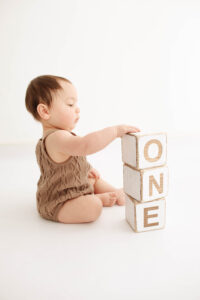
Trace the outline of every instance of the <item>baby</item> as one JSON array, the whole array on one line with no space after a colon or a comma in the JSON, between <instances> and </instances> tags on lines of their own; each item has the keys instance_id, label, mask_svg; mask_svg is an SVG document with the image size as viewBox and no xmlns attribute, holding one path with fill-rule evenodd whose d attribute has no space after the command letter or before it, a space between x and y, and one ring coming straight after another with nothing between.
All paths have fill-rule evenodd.
<instances>
[{"instance_id":1,"label":"baby","mask_svg":"<svg viewBox=\"0 0 200 300\"><path fill-rule=\"evenodd\" d=\"M31 113L35 120L40 122L43 128L43 137L39 139L35 150L37 161L41 174L37 184L37 190L36 194L37 202L37 210L42 218L57 222L66 223L82 223L95 221L100 215L102 211L102 206L124 205L125 203L125 196L122 188L118 189L114 187L102 179L98 171L92 167L87 160L86 156L97 152L103 149L111 142L129 132L137 132L141 130L134 126L122 125L112 126L88 134L82 137L77 135L72 131L75 127L80 117L80 110L78 106L77 93L75 88L71 81L65 78L51 75L45 75L34 78L29 84L26 91L25 102L27 110Z\"/></svg>"}]
</instances>

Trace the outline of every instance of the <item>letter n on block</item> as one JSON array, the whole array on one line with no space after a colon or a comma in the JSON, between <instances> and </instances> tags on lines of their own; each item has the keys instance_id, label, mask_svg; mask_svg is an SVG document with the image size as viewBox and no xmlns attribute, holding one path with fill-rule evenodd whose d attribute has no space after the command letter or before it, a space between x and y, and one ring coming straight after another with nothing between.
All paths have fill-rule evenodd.
<instances>
[{"instance_id":1,"label":"letter n on block","mask_svg":"<svg viewBox=\"0 0 200 300\"><path fill-rule=\"evenodd\" d=\"M130 166L123 164L123 180L124 192L129 195L133 198L141 202L145 202L161 198L167 196L168 190L168 167L164 166L139 170L134 169Z\"/></svg>"},{"instance_id":2,"label":"letter n on block","mask_svg":"<svg viewBox=\"0 0 200 300\"><path fill-rule=\"evenodd\" d=\"M158 199L153 201L145 202L139 202L126 194L125 195L125 211L126 219L128 223L132 228L135 232L142 232L152 230L160 229L164 228L165 224L166 214L166 203L165 198Z\"/></svg>"}]
</instances>

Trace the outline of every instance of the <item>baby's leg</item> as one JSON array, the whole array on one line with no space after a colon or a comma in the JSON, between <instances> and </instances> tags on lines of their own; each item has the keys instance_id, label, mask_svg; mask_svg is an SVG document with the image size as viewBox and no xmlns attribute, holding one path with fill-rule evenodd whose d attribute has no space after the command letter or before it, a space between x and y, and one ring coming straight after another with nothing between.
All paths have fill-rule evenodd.
<instances>
[{"instance_id":1,"label":"baby's leg","mask_svg":"<svg viewBox=\"0 0 200 300\"><path fill-rule=\"evenodd\" d=\"M124 188L117 189L105 181L101 178L100 178L96 180L95 179L94 186L94 193L97 194L112 192L115 192L117 196L116 204L117 203L119 205L124 205L125 203L125 195L123 189Z\"/></svg>"},{"instance_id":2,"label":"baby's leg","mask_svg":"<svg viewBox=\"0 0 200 300\"><path fill-rule=\"evenodd\" d=\"M109 207L114 205L118 199L119 197L119 196L115 189L112 193L112 189L109 190L111 191L107 191L105 192L100 190L98 194L97 189L96 191L95 187L96 182L98 179L91 177L90 179L89 177L90 184L94 186L94 191L95 195L99 197L99 198L102 202L103 206L109 206Z\"/></svg>"},{"instance_id":3,"label":"baby's leg","mask_svg":"<svg viewBox=\"0 0 200 300\"><path fill-rule=\"evenodd\" d=\"M99 197L93 194L88 194L90 195L83 195L73 199L67 200L62 207L59 212L57 218L59 222L64 223L82 223L95 221L100 215L102 210L102 202Z\"/></svg>"},{"instance_id":4,"label":"baby's leg","mask_svg":"<svg viewBox=\"0 0 200 300\"><path fill-rule=\"evenodd\" d=\"M108 192L106 193L94 194L99 197L99 198L102 202L103 206L109 206L109 207L114 205L116 203L117 199L118 199L117 194L116 192Z\"/></svg>"}]
</instances>

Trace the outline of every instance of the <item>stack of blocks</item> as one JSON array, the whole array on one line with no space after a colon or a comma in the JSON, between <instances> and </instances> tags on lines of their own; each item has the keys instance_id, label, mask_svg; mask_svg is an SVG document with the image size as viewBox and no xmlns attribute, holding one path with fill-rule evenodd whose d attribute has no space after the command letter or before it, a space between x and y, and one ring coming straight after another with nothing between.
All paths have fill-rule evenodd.
<instances>
[{"instance_id":1,"label":"stack of blocks","mask_svg":"<svg viewBox=\"0 0 200 300\"><path fill-rule=\"evenodd\" d=\"M125 196L125 216L128 223L135 232L142 232L152 230L161 229L165 227L166 211L166 203L165 198L168 192L168 167L166 166L167 154L167 137L166 133L159 133L145 134L141 132L129 133L122 136L121 144L122 150L123 172L123 185Z\"/></svg>"}]
</instances>

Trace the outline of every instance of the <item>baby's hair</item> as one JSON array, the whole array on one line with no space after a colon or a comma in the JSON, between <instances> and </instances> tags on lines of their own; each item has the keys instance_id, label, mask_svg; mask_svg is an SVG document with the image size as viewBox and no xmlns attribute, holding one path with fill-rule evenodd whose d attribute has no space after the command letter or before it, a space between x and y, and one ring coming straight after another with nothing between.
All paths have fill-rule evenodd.
<instances>
[{"instance_id":1,"label":"baby's hair","mask_svg":"<svg viewBox=\"0 0 200 300\"><path fill-rule=\"evenodd\" d=\"M54 92L57 90L62 89L62 87L59 83L59 80L63 80L71 84L73 83L69 80L65 78L57 76L51 75L43 75L37 77L32 80L31 81L28 86L26 91L25 100L26 109L30 112L36 121L41 121L41 119L37 111L37 107L39 103L41 103L45 104L49 107L51 107L52 99L52 92Z\"/></svg>"}]
</instances>

